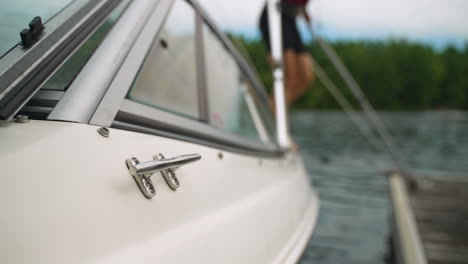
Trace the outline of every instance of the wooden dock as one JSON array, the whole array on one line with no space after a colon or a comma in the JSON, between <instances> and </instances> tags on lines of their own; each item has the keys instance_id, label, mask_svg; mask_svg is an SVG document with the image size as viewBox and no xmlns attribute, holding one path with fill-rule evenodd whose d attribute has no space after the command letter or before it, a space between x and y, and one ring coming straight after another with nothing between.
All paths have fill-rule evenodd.
<instances>
[{"instance_id":1,"label":"wooden dock","mask_svg":"<svg viewBox=\"0 0 468 264\"><path fill-rule=\"evenodd\" d=\"M462 179L425 177L418 178L417 188L409 189L401 176L393 173L390 178L395 224L395 243L397 263L432 263L436 264L455 263L468 263L468 180Z\"/></svg>"}]
</instances>

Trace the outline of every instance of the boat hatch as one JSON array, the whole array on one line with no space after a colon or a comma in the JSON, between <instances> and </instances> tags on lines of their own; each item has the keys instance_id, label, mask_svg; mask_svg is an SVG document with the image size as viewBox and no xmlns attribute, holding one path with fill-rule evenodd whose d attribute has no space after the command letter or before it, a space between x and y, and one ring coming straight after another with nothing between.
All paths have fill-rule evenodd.
<instances>
[{"instance_id":1,"label":"boat hatch","mask_svg":"<svg viewBox=\"0 0 468 264\"><path fill-rule=\"evenodd\" d=\"M69 56L75 50L87 40L92 33L96 32L114 10L128 1L114 0L77 0L73 1L67 0L59 1L25 1L30 2L25 9L24 2L9 1L2 3L1 20L6 19L13 14L19 14L10 24L2 23L1 29L0 47L0 120L10 120L29 99L38 91L41 86L49 77ZM27 47L19 44L20 39L20 31L23 31L23 37L27 37L26 31L20 27L27 28L30 22L36 22L41 15L44 22L43 32L31 43L25 43ZM3 12L9 12L10 16L3 16ZM5 27L14 23L9 29Z\"/></svg>"}]
</instances>

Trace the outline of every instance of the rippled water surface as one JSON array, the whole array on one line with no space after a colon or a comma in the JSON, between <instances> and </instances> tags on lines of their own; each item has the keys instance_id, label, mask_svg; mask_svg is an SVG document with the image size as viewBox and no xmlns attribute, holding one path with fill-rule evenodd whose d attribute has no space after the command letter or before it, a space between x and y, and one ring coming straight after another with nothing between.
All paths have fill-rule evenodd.
<instances>
[{"instance_id":1,"label":"rippled water surface","mask_svg":"<svg viewBox=\"0 0 468 264\"><path fill-rule=\"evenodd\" d=\"M396 168L387 155L374 149L342 112L313 112L302 111L292 113L291 124L295 141L300 145L305 162L314 185L320 194L321 208L318 224L313 237L306 250L301 263L353 263L368 264L388 263L390 226L390 206L388 186L384 171ZM415 173L421 175L432 175L442 177L468 176L468 112L391 112L393 113L378 113L395 139L396 144Z\"/></svg>"}]
</instances>

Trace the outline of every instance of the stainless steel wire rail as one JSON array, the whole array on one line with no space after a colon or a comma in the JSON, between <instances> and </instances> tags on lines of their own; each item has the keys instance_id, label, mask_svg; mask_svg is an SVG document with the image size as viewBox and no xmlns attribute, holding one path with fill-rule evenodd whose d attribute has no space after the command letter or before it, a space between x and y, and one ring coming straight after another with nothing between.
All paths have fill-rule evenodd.
<instances>
[{"instance_id":1,"label":"stainless steel wire rail","mask_svg":"<svg viewBox=\"0 0 468 264\"><path fill-rule=\"evenodd\" d=\"M364 115L380 137L382 144L384 148L400 171L408 181L414 182L410 172L410 168L406 161L398 150L391 135L386 127L379 117L360 87L333 48L324 40L315 34L311 24L308 24L308 28L311 34L325 53L328 58L332 63L362 108ZM354 116L355 111L350 104L331 81L321 67L315 62L317 77L320 78L325 86L335 98L352 119L374 146L376 145L376 140L369 128L370 127L365 126L361 120L358 121Z\"/></svg>"},{"instance_id":2,"label":"stainless steel wire rail","mask_svg":"<svg viewBox=\"0 0 468 264\"><path fill-rule=\"evenodd\" d=\"M329 77L320 65L314 60L313 62L315 74L319 80L323 83L325 87L330 93L337 102L343 109L350 119L356 126L360 130L363 135L377 151L381 150L385 151L385 147L377 140L372 130L358 114L351 104L342 94L336 85Z\"/></svg>"}]
</instances>

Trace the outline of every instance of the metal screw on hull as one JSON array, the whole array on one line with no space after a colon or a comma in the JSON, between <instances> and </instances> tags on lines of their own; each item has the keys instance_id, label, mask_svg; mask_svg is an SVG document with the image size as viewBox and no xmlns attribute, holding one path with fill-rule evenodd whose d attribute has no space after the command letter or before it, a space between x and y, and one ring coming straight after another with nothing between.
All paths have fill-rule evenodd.
<instances>
[{"instance_id":1,"label":"metal screw on hull","mask_svg":"<svg viewBox=\"0 0 468 264\"><path fill-rule=\"evenodd\" d=\"M110 132L107 128L103 127L102 127L97 130L100 135L106 138L108 138L110 134Z\"/></svg>"},{"instance_id":2,"label":"metal screw on hull","mask_svg":"<svg viewBox=\"0 0 468 264\"><path fill-rule=\"evenodd\" d=\"M29 117L26 115L20 115L16 116L15 122L18 123L28 123L29 121Z\"/></svg>"}]
</instances>

